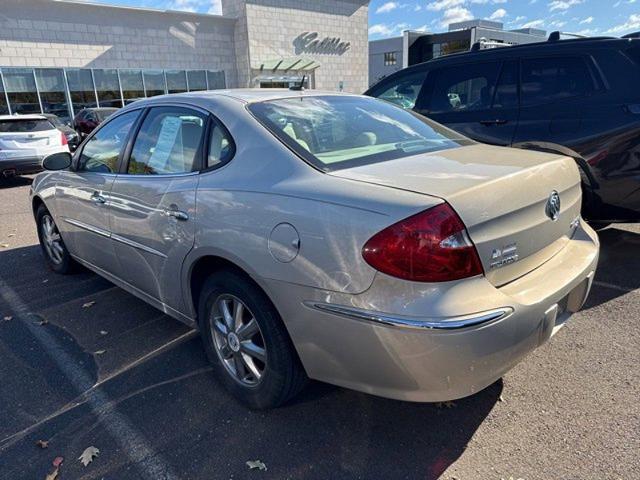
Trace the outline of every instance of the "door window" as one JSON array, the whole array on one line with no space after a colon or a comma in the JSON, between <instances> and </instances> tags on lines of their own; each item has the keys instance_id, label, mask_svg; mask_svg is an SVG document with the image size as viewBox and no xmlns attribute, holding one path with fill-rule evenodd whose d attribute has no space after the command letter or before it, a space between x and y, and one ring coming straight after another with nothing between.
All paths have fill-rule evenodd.
<instances>
[{"instance_id":1,"label":"door window","mask_svg":"<svg viewBox=\"0 0 640 480\"><path fill-rule=\"evenodd\" d=\"M128 135L140 111L131 111L117 117L109 121L92 136L83 147L79 160L78 166L78 170L83 171L106 173L116 173L119 155L127 140Z\"/></svg>"},{"instance_id":2,"label":"door window","mask_svg":"<svg viewBox=\"0 0 640 480\"><path fill-rule=\"evenodd\" d=\"M207 119L206 115L193 110L180 107L157 107L150 110L144 121L136 138L131 154L128 167L128 174L149 175L176 174L193 172L200 169L200 152Z\"/></svg>"},{"instance_id":3,"label":"door window","mask_svg":"<svg viewBox=\"0 0 640 480\"><path fill-rule=\"evenodd\" d=\"M596 90L594 79L587 65L581 57L548 57L546 58L524 59L522 63L522 104L527 106L554 102L570 98L586 96Z\"/></svg>"},{"instance_id":4,"label":"door window","mask_svg":"<svg viewBox=\"0 0 640 480\"><path fill-rule=\"evenodd\" d=\"M441 113L484 110L490 108L496 83L500 70L500 62L493 62L489 63L459 65L442 69L437 72L431 100L430 113Z\"/></svg>"},{"instance_id":5,"label":"door window","mask_svg":"<svg viewBox=\"0 0 640 480\"><path fill-rule=\"evenodd\" d=\"M406 109L411 109L415 106L416 100L426 77L427 71L421 71L404 76L400 76L393 81L380 86L380 90L374 89L371 95L375 97L388 101Z\"/></svg>"},{"instance_id":6,"label":"door window","mask_svg":"<svg viewBox=\"0 0 640 480\"><path fill-rule=\"evenodd\" d=\"M517 61L506 61L503 65L499 80L497 85L492 104L493 109L517 108L519 103L518 92L518 76L519 74Z\"/></svg>"}]
</instances>

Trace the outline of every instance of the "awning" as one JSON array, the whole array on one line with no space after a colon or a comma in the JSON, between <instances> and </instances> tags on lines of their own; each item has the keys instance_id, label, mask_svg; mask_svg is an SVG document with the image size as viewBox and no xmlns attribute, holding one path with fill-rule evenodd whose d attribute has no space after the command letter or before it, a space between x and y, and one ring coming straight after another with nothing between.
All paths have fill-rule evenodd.
<instances>
[{"instance_id":1,"label":"awning","mask_svg":"<svg viewBox=\"0 0 640 480\"><path fill-rule=\"evenodd\" d=\"M319 63L312 59L301 57L293 57L293 58L270 60L262 63L258 65L254 65L253 68L264 72L271 71L273 72L278 71L310 71L320 67Z\"/></svg>"}]
</instances>

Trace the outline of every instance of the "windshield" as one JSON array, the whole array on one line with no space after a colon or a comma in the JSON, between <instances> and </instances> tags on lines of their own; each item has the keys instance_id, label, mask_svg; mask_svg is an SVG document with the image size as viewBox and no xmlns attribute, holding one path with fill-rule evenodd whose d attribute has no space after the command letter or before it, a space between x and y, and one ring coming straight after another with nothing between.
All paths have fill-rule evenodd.
<instances>
[{"instance_id":1,"label":"windshield","mask_svg":"<svg viewBox=\"0 0 640 480\"><path fill-rule=\"evenodd\" d=\"M45 131L53 129L52 125L46 120L31 119L27 120L21 119L13 119L9 120L4 120L0 121L0 133L24 133Z\"/></svg>"},{"instance_id":2,"label":"windshield","mask_svg":"<svg viewBox=\"0 0 640 480\"><path fill-rule=\"evenodd\" d=\"M310 163L325 171L384 161L472 144L472 141L430 120L377 99L352 96L295 97L251 104L249 108L256 118L284 143Z\"/></svg>"}]
</instances>

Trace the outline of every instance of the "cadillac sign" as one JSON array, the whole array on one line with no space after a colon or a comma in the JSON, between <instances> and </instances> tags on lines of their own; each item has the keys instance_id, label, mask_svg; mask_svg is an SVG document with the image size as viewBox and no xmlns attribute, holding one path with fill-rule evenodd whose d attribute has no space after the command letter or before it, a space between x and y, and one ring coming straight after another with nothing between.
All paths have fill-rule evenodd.
<instances>
[{"instance_id":1,"label":"cadillac sign","mask_svg":"<svg viewBox=\"0 0 640 480\"><path fill-rule=\"evenodd\" d=\"M350 49L350 42L344 42L338 37L328 37L320 38L320 35L316 32L304 32L295 39L293 43L294 45L296 54L311 53L315 54L336 55L341 55Z\"/></svg>"}]
</instances>

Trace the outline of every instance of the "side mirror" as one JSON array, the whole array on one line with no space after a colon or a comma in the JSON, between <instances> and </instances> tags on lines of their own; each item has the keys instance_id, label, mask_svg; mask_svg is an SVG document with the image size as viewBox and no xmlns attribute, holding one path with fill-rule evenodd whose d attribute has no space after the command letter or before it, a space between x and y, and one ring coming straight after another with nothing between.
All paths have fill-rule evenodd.
<instances>
[{"instance_id":1,"label":"side mirror","mask_svg":"<svg viewBox=\"0 0 640 480\"><path fill-rule=\"evenodd\" d=\"M72 162L72 157L70 153L66 152L60 152L49 155L45 157L42 164L44 169L50 171L54 171L67 169L71 166Z\"/></svg>"}]
</instances>

